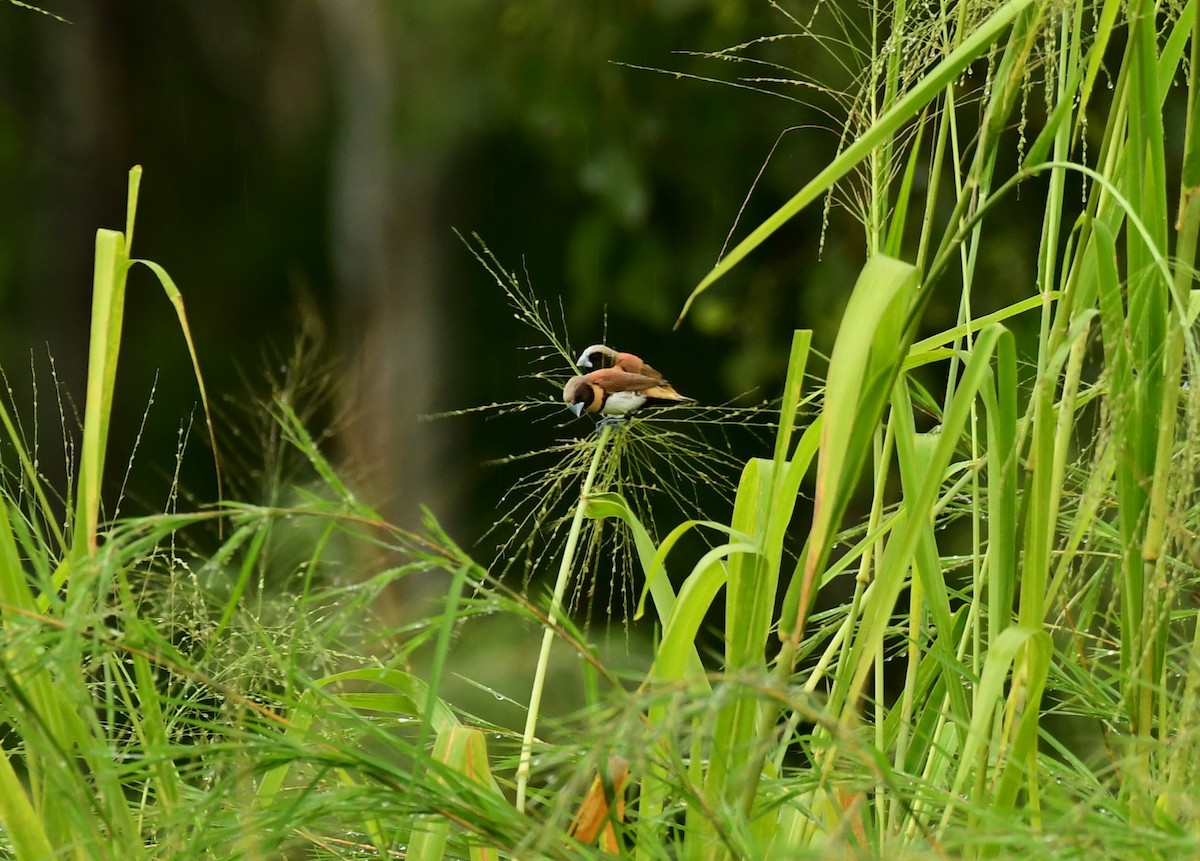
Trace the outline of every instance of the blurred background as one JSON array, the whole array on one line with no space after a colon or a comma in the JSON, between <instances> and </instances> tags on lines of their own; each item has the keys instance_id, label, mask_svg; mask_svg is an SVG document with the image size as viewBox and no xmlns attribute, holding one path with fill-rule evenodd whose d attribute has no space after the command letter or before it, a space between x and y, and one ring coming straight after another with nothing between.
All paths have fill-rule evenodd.
<instances>
[{"instance_id":1,"label":"blurred background","mask_svg":"<svg viewBox=\"0 0 1200 861\"><path fill-rule=\"evenodd\" d=\"M731 230L740 237L791 196L838 148L845 108L831 92L851 89L862 61L843 34L870 32L862 10L833 9L829 51L792 37L813 19L815 4L732 0L611 0L602 4L527 0L240 2L226 3L47 0L39 5L63 19L0 3L0 360L19 408L39 402L39 438L48 464L62 447L51 362L70 412L82 409L94 234L98 227L123 228L128 168L145 166L133 252L163 265L182 290L223 439L253 436L260 401L287 380L310 374L311 415L365 498L398 524L413 527L427 504L467 547L487 529L515 472L483 464L587 429L478 414L423 423L421 415L554 392L526 378L534 334L515 321L504 296L455 232L478 233L505 267L521 272L539 297L563 311L573 347L606 340L647 358L702 403L760 402L779 393L793 327L814 328L816 347L827 351L864 252L851 182L844 199L806 211L706 295L678 332L671 327L690 290L717 260ZM115 486L139 438L124 514L163 510L178 430L198 408L198 395L172 309L144 268L131 276L108 481ZM1038 211L1037 193L1012 201L1011 235L994 236L982 253L995 261L996 283L976 288L987 304L1000 306L1031 292L1037 241L1019 210ZM183 490L202 503L216 498L210 459L196 431L182 469ZM760 66L703 54L778 34L746 51ZM955 314L954 298L928 312L928 328L944 328Z\"/></svg>"}]
</instances>

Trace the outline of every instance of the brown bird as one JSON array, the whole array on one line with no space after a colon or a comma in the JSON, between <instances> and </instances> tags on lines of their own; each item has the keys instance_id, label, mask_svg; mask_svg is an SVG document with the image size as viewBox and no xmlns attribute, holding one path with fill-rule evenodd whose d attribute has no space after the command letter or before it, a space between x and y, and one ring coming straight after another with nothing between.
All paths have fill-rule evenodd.
<instances>
[{"instance_id":1,"label":"brown bird","mask_svg":"<svg viewBox=\"0 0 1200 861\"><path fill-rule=\"evenodd\" d=\"M646 363L639 357L631 353L619 352L603 344L596 344L585 349L580 355L576 363L579 368L585 371L613 368L630 373L642 375L653 378L662 383L667 382L662 374Z\"/></svg>"},{"instance_id":2,"label":"brown bird","mask_svg":"<svg viewBox=\"0 0 1200 861\"><path fill-rule=\"evenodd\" d=\"M582 376L573 377L566 383L563 393L564 404L578 417L586 412L612 418L623 418L644 406L667 406L684 403L691 403L695 400L682 395L659 377L629 372L615 367L596 370Z\"/></svg>"}]
</instances>

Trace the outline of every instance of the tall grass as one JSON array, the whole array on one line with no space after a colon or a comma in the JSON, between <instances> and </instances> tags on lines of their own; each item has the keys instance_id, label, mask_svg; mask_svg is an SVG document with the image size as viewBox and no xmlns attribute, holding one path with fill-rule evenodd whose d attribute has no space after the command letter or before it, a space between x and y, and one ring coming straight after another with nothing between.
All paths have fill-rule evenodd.
<instances>
[{"instance_id":1,"label":"tall grass","mask_svg":"<svg viewBox=\"0 0 1200 861\"><path fill-rule=\"evenodd\" d=\"M796 331L771 449L743 464L727 522L689 518L657 532L642 507L646 490L621 484L613 464L652 423L636 421L569 447L575 475L589 475L570 503L570 540L552 557L560 574L552 597L525 599L475 562L430 520L420 536L390 527L342 482L284 399L273 406L286 441L311 467L290 508L227 502L209 511L105 523L99 500L137 182L125 234L102 232L97 246L96 307L81 469L69 500L52 499L8 410L0 411L8 439L0 522L0 713L6 757L0 759L0 852L19 859L300 857L525 858L1133 857L1193 856L1200 842L1197 623L1193 483L1200 412L1191 382L1197 363L1193 278L1198 230L1196 4L1014 2L872 7L872 41L847 113L844 150L729 252L699 285L684 310L798 212L855 183L866 254L825 369L816 371L810 332ZM543 631L541 679L551 643L577 654L589 706L572 716L543 716L533 695L524 736L455 708L444 695L457 632L501 613ZM578 537L588 527L624 536L643 576L639 609L659 620L651 667L632 681L611 671L562 607L567 582L585 564ZM1006 199L1035 185L1045 197L1034 278L1021 298L996 310L974 290ZM351 621L370 598L398 578L437 570L447 586L441 612L377 639ZM723 600L721 651L705 668L700 636L714 606ZM956 324L928 335L923 316L934 296L953 296ZM407 560L354 586L366 545ZM226 529L213 553L187 556L186 536L221 520ZM1166 133L1164 102L1187 97L1183 140ZM711 548L686 571L675 548L693 531ZM1032 142L1018 133L1033 95L1047 108ZM1009 323L1036 316L1036 341L1019 349ZM934 414L935 429L917 430L920 411ZM798 512L804 493L814 498L812 519ZM727 52L753 61L754 42ZM473 681L490 690L486 666Z\"/></svg>"},{"instance_id":2,"label":"tall grass","mask_svg":"<svg viewBox=\"0 0 1200 861\"><path fill-rule=\"evenodd\" d=\"M841 847L886 858L903 851L1008 852L1165 852L1193 843L1196 810L1186 798L1196 657L1188 643L1196 626L1190 595L1191 501L1189 428L1197 412L1185 386L1196 363L1191 286L1196 242L1194 197L1194 58L1186 65L1189 120L1185 141L1167 141L1161 112L1195 28L1195 7L1017 3L955 10L939 20L914 20L897 4L888 44L900 44L913 27L940 26L948 50L904 92L888 51L866 73L859 115L870 120L844 152L728 254L693 293L693 300L790 218L855 169L867 174L866 266L849 300L825 380L818 444L801 439L790 458L747 465L735 509L759 513L740 530L754 539L727 572L725 669L771 679L772 695L738 696L717 709L717 728L694 783L704 806L688 805L683 851L687 857L783 857ZM1048 189L1033 297L978 320L970 291L995 205L1022 183ZM790 515L795 480L779 469L808 471L815 446L815 512L781 617L764 621L781 577L769 519ZM1095 165L1082 162L1084 120L1104 53L1125 26L1125 48ZM920 210L910 177L917 161L953 183L955 206L947 224L933 220L936 183L929 189L915 263L901 263L904 214ZM1048 119L1011 177L996 175L1024 90L1036 82L1047 91ZM969 146L958 137L958 77L993 44L978 133ZM935 433L915 432L912 370L936 362L948 370ZM962 289L957 328L914 343L924 308L953 268ZM1103 769L1045 725L1050 711L1101 719ZM1036 308L1042 313L1032 379L1022 385L1006 317ZM865 533L832 563L850 498L863 478L874 488ZM822 585L851 565L857 569L850 603L816 621L808 616ZM1180 142L1184 167L1173 226L1165 166ZM941 523L970 518L968 552L942 547ZM886 697L884 666L895 655L906 662L902 691ZM1086 178L1087 204L1077 218L1066 192L1069 172ZM825 692L816 716L796 710L784 697ZM806 750L806 765L790 775L783 749L793 743ZM1098 339L1103 355L1100 373L1084 374ZM772 658L767 634L773 627L782 645ZM888 481L897 473L902 493L889 500Z\"/></svg>"}]
</instances>

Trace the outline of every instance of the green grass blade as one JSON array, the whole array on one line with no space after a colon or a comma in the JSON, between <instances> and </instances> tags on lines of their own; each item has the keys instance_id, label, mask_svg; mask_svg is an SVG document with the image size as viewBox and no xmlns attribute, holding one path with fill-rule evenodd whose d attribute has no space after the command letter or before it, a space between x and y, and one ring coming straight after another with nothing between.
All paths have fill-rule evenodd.
<instances>
[{"instance_id":1,"label":"green grass blade","mask_svg":"<svg viewBox=\"0 0 1200 861\"><path fill-rule=\"evenodd\" d=\"M822 441L815 496L814 519L808 542L808 554L802 579L796 618L781 620L781 636L800 641L818 572L825 563L837 524L849 501L849 490L856 483L870 446L871 437L884 408L890 383L906 350L902 347L904 321L916 284L916 269L909 264L877 255L868 260L859 277L844 314L830 362L823 415Z\"/></svg>"},{"instance_id":2,"label":"green grass blade","mask_svg":"<svg viewBox=\"0 0 1200 861\"><path fill-rule=\"evenodd\" d=\"M984 665L984 671L973 699L971 723L966 730L959 767L955 773L939 828L944 832L960 802L967 780L986 768L988 749L995 740L992 729L993 715L998 705L1006 700L1005 691L1010 669L1015 673L1019 661L1024 660L1030 668L1030 684L1016 687L1009 691L1007 700L1015 708L1028 696L1023 712L1035 715L1042 687L1037 678L1048 664L1050 646L1048 634L1040 630L1031 630L1014 626L1002 632L990 649ZM1029 739L1023 736L1021 749L1010 752L1022 758L1029 753ZM1027 656L1023 659L1019 658L1022 651Z\"/></svg>"},{"instance_id":3,"label":"green grass blade","mask_svg":"<svg viewBox=\"0 0 1200 861\"><path fill-rule=\"evenodd\" d=\"M101 500L101 488L123 318L124 298L129 257L124 237L115 230L97 230L93 285L93 298L84 425L76 500L74 548L76 556L93 554L97 546L97 533Z\"/></svg>"},{"instance_id":4,"label":"green grass blade","mask_svg":"<svg viewBox=\"0 0 1200 861\"><path fill-rule=\"evenodd\" d=\"M131 265L140 264L151 270L158 279L163 290L176 312L178 321L189 355L200 396L210 443L213 452L214 466L219 501L222 496L222 478L219 453L209 400L184 305L182 293L162 266L152 261L139 259L130 261Z\"/></svg>"},{"instance_id":5,"label":"green grass blade","mask_svg":"<svg viewBox=\"0 0 1200 861\"><path fill-rule=\"evenodd\" d=\"M896 527L879 566L879 575L872 585L871 599L865 602L861 628L855 637L846 661L846 672L840 676L831 699L831 707L848 719L856 712L864 684L873 664L869 657L879 654L897 598L928 519L931 515L958 439L970 414L972 401L991 373L989 365L997 342L1010 334L997 324L989 327L982 332L965 367L956 398L944 419L941 433L934 453L929 462L929 470L916 493L906 497L902 523Z\"/></svg>"},{"instance_id":6,"label":"green grass blade","mask_svg":"<svg viewBox=\"0 0 1200 861\"><path fill-rule=\"evenodd\" d=\"M704 278L689 296L679 316L676 328L686 315L695 299L789 220L828 191L834 184L857 166L878 146L892 137L917 116L924 107L954 81L995 42L1035 0L1010 0L1001 5L905 94L899 98L860 136L785 204L732 249Z\"/></svg>"}]
</instances>

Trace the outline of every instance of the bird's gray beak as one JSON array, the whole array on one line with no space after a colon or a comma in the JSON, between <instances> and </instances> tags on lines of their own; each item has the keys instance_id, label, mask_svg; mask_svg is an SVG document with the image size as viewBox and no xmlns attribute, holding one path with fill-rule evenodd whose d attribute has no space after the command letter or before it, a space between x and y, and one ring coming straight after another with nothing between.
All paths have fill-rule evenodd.
<instances>
[{"instance_id":1,"label":"bird's gray beak","mask_svg":"<svg viewBox=\"0 0 1200 861\"><path fill-rule=\"evenodd\" d=\"M577 367L583 369L591 369L593 366L592 362L585 356L581 356L577 362Z\"/></svg>"},{"instance_id":2,"label":"bird's gray beak","mask_svg":"<svg viewBox=\"0 0 1200 861\"><path fill-rule=\"evenodd\" d=\"M571 403L568 408L576 417L580 417L584 408L584 403Z\"/></svg>"}]
</instances>

